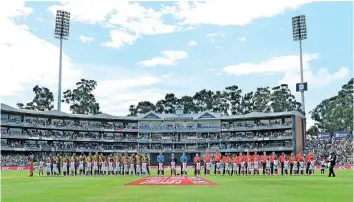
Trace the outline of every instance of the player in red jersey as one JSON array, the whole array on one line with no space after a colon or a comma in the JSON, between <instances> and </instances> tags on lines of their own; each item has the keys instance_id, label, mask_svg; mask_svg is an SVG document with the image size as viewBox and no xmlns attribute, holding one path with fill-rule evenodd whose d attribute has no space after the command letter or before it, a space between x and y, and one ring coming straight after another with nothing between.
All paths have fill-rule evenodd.
<instances>
[{"instance_id":1,"label":"player in red jersey","mask_svg":"<svg viewBox=\"0 0 354 202\"><path fill-rule=\"evenodd\" d=\"M281 168L281 175L284 175L284 164L286 157L284 152L282 152L282 154L279 159L280 160Z\"/></svg>"},{"instance_id":2,"label":"player in red jersey","mask_svg":"<svg viewBox=\"0 0 354 202\"><path fill-rule=\"evenodd\" d=\"M259 157L257 153L258 152L255 152L252 158L254 167L254 175L259 175Z\"/></svg>"},{"instance_id":3,"label":"player in red jersey","mask_svg":"<svg viewBox=\"0 0 354 202\"><path fill-rule=\"evenodd\" d=\"M217 151L219 150L217 150L213 157L214 163L214 175L218 174L217 173L218 168L217 170L218 163L220 163L221 157L220 153Z\"/></svg>"},{"instance_id":4,"label":"player in red jersey","mask_svg":"<svg viewBox=\"0 0 354 202\"><path fill-rule=\"evenodd\" d=\"M274 160L276 157L275 152L272 152L272 153L269 158L270 162L271 169L271 173L269 174L273 175L274 169Z\"/></svg>"},{"instance_id":5,"label":"player in red jersey","mask_svg":"<svg viewBox=\"0 0 354 202\"><path fill-rule=\"evenodd\" d=\"M241 174L241 165L244 159L244 157L242 153L243 152L240 152L238 158L238 165L239 167L238 172L240 176Z\"/></svg>"},{"instance_id":6,"label":"player in red jersey","mask_svg":"<svg viewBox=\"0 0 354 202\"><path fill-rule=\"evenodd\" d=\"M248 151L246 155L244 158L244 159L246 163L246 175L251 175L251 168L250 170L251 166L251 161L252 161L251 156Z\"/></svg>"},{"instance_id":7,"label":"player in red jersey","mask_svg":"<svg viewBox=\"0 0 354 202\"><path fill-rule=\"evenodd\" d=\"M200 168L201 170L200 162L200 158L198 153L196 153L196 155L193 160L194 164L194 169L195 167L194 171L194 175L196 176L200 176Z\"/></svg>"},{"instance_id":8,"label":"player in red jersey","mask_svg":"<svg viewBox=\"0 0 354 202\"><path fill-rule=\"evenodd\" d=\"M33 163L33 156L31 153L30 158L30 173L29 177L33 177L33 166L34 168Z\"/></svg>"}]
</instances>

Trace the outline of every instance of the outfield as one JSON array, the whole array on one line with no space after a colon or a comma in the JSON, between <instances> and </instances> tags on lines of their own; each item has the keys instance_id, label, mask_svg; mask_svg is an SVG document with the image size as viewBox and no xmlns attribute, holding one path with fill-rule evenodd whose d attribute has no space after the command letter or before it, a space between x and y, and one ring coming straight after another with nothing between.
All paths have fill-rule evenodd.
<instances>
[{"instance_id":1,"label":"outfield","mask_svg":"<svg viewBox=\"0 0 354 202\"><path fill-rule=\"evenodd\" d=\"M329 178L325 176L247 176L240 177L236 176L212 176L204 178L219 184L216 186L124 186L124 184L142 178L140 177L38 177L36 172L33 178L28 178L28 171L1 171L1 196L2 202L67 202L71 201L80 202L115 202L119 201L152 202L177 202L181 201L188 202L216 202L220 201L225 202L353 202L353 170L336 170L337 178Z\"/></svg>"}]
</instances>

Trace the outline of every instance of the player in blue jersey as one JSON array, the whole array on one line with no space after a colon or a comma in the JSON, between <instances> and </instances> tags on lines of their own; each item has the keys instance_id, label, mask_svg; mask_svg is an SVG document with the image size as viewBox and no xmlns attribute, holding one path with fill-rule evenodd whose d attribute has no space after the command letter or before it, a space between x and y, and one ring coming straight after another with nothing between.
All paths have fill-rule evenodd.
<instances>
[{"instance_id":1,"label":"player in blue jersey","mask_svg":"<svg viewBox=\"0 0 354 202\"><path fill-rule=\"evenodd\" d=\"M158 175L162 175L163 177L164 173L164 155L163 157L162 152L159 152L161 153L157 156L158 170Z\"/></svg>"}]
</instances>

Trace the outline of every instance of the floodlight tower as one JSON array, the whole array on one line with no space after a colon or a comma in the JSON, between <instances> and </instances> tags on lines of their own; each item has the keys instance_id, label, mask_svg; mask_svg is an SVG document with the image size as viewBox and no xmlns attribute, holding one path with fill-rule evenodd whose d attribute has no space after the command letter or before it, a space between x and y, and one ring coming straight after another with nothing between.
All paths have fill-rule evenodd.
<instances>
[{"instance_id":1,"label":"floodlight tower","mask_svg":"<svg viewBox=\"0 0 354 202\"><path fill-rule=\"evenodd\" d=\"M69 35L70 19L70 13L66 11L61 10L57 10L56 15L56 20L55 24L54 37L60 40L60 44L59 63L59 67L58 86L58 91L57 110L61 112L61 95L62 73L62 52L63 40L67 40Z\"/></svg>"},{"instance_id":2,"label":"floodlight tower","mask_svg":"<svg viewBox=\"0 0 354 202\"><path fill-rule=\"evenodd\" d=\"M307 38L306 19L305 15L298 15L300 16L296 16L292 17L292 19L293 37L294 41L299 41L300 51L300 71L301 83L297 83L296 86L296 90L297 92L301 92L301 100L302 110L304 114L305 115L306 115L305 108L305 103L304 92L307 91L307 82L304 82L303 73L302 51L302 40L308 39Z\"/></svg>"}]
</instances>

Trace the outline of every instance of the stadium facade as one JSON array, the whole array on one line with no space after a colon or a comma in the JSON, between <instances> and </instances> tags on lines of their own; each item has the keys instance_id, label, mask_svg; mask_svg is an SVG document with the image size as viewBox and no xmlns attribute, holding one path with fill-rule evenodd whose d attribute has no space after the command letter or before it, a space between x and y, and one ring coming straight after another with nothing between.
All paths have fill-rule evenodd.
<instances>
[{"instance_id":1,"label":"stadium facade","mask_svg":"<svg viewBox=\"0 0 354 202\"><path fill-rule=\"evenodd\" d=\"M184 114L182 105L176 106L176 114L158 114L152 111L135 117L119 116L113 116L108 114L88 115L80 115L70 114L58 111L44 111L46 112L17 109L1 103L1 138L2 152L29 153L43 152L50 153L86 153L91 152L108 153L131 153L142 152L151 154L152 163L154 163L155 157L160 151L164 153L174 153L178 157L184 152L191 158L197 153L202 154L206 152L213 153L217 150L223 153L256 152L282 152L289 153L302 151L305 143L305 118L300 112L264 113L252 113L244 115L225 116L207 111L199 114Z\"/></svg>"}]
</instances>

